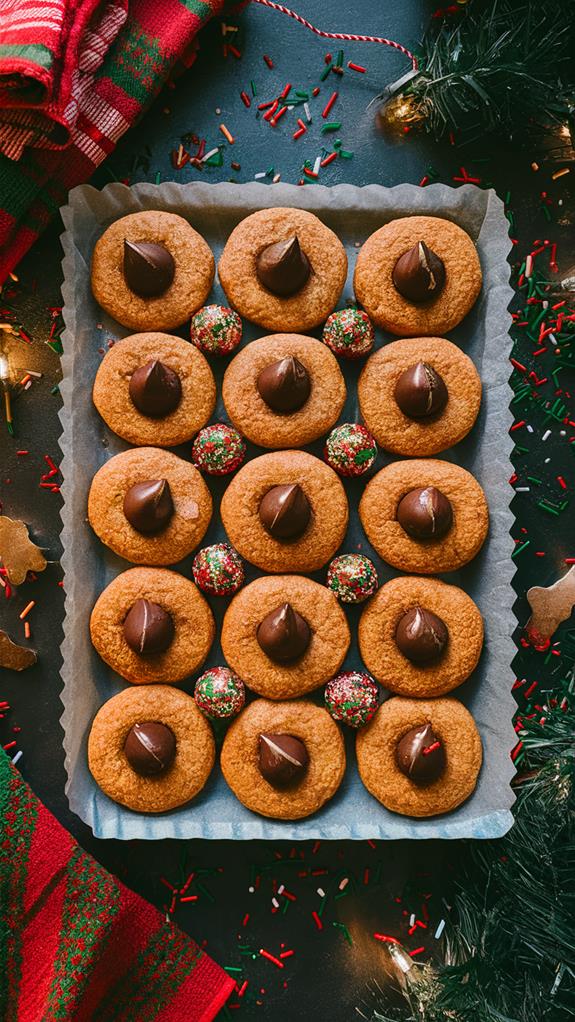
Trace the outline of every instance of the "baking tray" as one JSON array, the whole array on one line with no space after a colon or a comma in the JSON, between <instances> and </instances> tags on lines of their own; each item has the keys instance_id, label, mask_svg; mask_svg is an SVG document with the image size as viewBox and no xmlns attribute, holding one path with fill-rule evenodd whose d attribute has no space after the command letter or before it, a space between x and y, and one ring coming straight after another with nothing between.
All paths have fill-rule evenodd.
<instances>
[{"instance_id":1,"label":"baking tray","mask_svg":"<svg viewBox=\"0 0 575 1022\"><path fill-rule=\"evenodd\" d=\"M425 188L339 185L335 187L220 183L111 185L99 191L88 185L75 188L63 210L64 286L62 461L64 507L62 513L66 601L62 677L63 726L68 799L72 810L101 838L323 839L494 838L503 835L512 824L511 751L515 738L512 723L513 600L508 477L510 473L507 306L513 294L509 285L507 222L496 194L467 185L457 189L437 184ZM106 428L91 403L93 378L109 341L129 334L99 308L91 296L89 270L93 246L107 225L122 215L142 209L163 209L184 215L207 240L217 258L233 227L250 212L271 206L294 206L312 211L339 235L349 255L349 273L340 306L353 297L352 276L359 246L376 228L397 217L422 213L444 217L462 226L476 242L483 269L484 287L476 306L449 338L470 353L483 379L484 399L479 419L470 436L440 457L465 466L479 479L486 493L491 513L490 538L472 564L443 578L465 589L480 606L485 621L486 641L481 660L472 677L452 695L462 700L475 717L484 745L484 763L475 792L465 804L445 816L418 820L389 813L363 787L356 768L353 734L346 734L348 765L343 784L334 799L309 819L291 822L269 820L253 814L236 800L216 766L203 792L189 805L161 815L141 815L113 803L96 785L87 767L87 736L97 708L126 684L101 661L89 642L89 616L96 598L113 577L130 566L100 544L86 521L87 495L92 477L103 463L128 446ZM350 502L350 527L342 550L361 550L374 560L382 583L396 574L372 551L358 521L357 504L366 480L344 481ZM356 384L361 365L343 364L349 396L339 421L357 420ZM203 544L226 539L216 510L227 480L208 481L215 499L214 517ZM361 607L348 609L354 639L344 668L361 668L355 637ZM210 359L219 386L229 359ZM210 599L219 629L227 600ZM267 332L246 322L243 344ZM224 662L217 641L205 667ZM217 280L208 301L227 303ZM380 452L374 472L394 458ZM220 397L212 421L226 418ZM178 569L190 576L191 556ZM306 449L321 456L321 440ZM265 452L248 444L248 458ZM248 566L247 581L262 573ZM378 332L376 347L391 339ZM190 444L175 451L189 458ZM326 569L311 576L324 582ZM193 678L183 687L193 690Z\"/></svg>"}]
</instances>

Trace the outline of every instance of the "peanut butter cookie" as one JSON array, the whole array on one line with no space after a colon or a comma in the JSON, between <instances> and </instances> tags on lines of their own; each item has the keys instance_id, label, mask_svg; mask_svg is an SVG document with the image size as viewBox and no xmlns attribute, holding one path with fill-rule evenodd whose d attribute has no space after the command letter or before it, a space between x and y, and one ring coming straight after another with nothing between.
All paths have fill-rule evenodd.
<instances>
[{"instance_id":1,"label":"peanut butter cookie","mask_svg":"<svg viewBox=\"0 0 575 1022\"><path fill-rule=\"evenodd\" d=\"M345 770L345 747L339 729L326 710L305 701L274 702L259 698L250 704L231 725L226 735L221 753L221 768L226 781L238 799L249 809L264 816L288 820L301 819L317 811L334 795L341 783Z\"/></svg>"},{"instance_id":2,"label":"peanut butter cookie","mask_svg":"<svg viewBox=\"0 0 575 1022\"><path fill-rule=\"evenodd\" d=\"M483 641L483 626L481 614L472 599L461 589L432 578L406 576L393 579L383 585L365 607L358 628L359 645L362 658L369 672L389 690L404 696L433 697L450 691L462 683L474 670L480 657Z\"/></svg>"},{"instance_id":3,"label":"peanut butter cookie","mask_svg":"<svg viewBox=\"0 0 575 1022\"><path fill-rule=\"evenodd\" d=\"M337 420L345 402L346 390L344 379L336 359L326 346L317 340L296 334L276 334L251 342L236 355L225 372L222 394L227 413L235 426L253 443L270 448L283 448L304 446L326 433Z\"/></svg>"},{"instance_id":4,"label":"peanut butter cookie","mask_svg":"<svg viewBox=\"0 0 575 1022\"><path fill-rule=\"evenodd\" d=\"M380 445L395 454L416 457L433 455L453 446L469 433L475 422L480 408L482 387L479 375L471 359L447 339L431 337L399 340L385 346L369 357L358 382L358 396L361 413L366 424Z\"/></svg>"},{"instance_id":5,"label":"peanut butter cookie","mask_svg":"<svg viewBox=\"0 0 575 1022\"><path fill-rule=\"evenodd\" d=\"M221 501L221 518L231 543L244 558L263 570L274 573L291 572L311 572L321 567L332 557L344 538L348 521L348 506L345 491L335 472L317 458L303 451L280 451L258 457L241 468L229 485Z\"/></svg>"},{"instance_id":6,"label":"peanut butter cookie","mask_svg":"<svg viewBox=\"0 0 575 1022\"><path fill-rule=\"evenodd\" d=\"M297 697L313 690L337 673L349 648L350 634L346 617L335 596L323 586L303 576L282 575L258 578L239 592L233 599L224 617L221 636L222 651L229 665L253 691L269 699L284 699Z\"/></svg>"},{"instance_id":7,"label":"peanut butter cookie","mask_svg":"<svg viewBox=\"0 0 575 1022\"><path fill-rule=\"evenodd\" d=\"M95 715L88 741L88 761L92 775L102 790L113 800L133 810L141 812L165 812L188 802L200 792L209 777L215 761L215 743L210 726L190 695L169 686L146 686L125 689L107 701Z\"/></svg>"},{"instance_id":8,"label":"peanut butter cookie","mask_svg":"<svg viewBox=\"0 0 575 1022\"><path fill-rule=\"evenodd\" d=\"M382 558L400 571L424 574L433 574L457 570L476 556L486 538L489 521L489 514L484 492L475 478L461 466L438 460L415 460L394 462L384 468L368 483L360 502L360 517L368 539Z\"/></svg>"},{"instance_id":9,"label":"peanut butter cookie","mask_svg":"<svg viewBox=\"0 0 575 1022\"><path fill-rule=\"evenodd\" d=\"M137 684L161 683L174 684L194 673L205 660L214 639L215 625L210 607L193 582L178 573L164 569L143 567L128 570L117 576L99 596L91 615L90 630L93 644L104 661L115 671L130 682Z\"/></svg>"},{"instance_id":10,"label":"peanut butter cookie","mask_svg":"<svg viewBox=\"0 0 575 1022\"><path fill-rule=\"evenodd\" d=\"M472 715L458 700L448 698L425 701L395 697L383 704L367 727L358 732L356 743L357 762L362 781L371 794L392 812L415 817L428 817L452 811L469 797L475 789L482 761L482 742Z\"/></svg>"},{"instance_id":11,"label":"peanut butter cookie","mask_svg":"<svg viewBox=\"0 0 575 1022\"><path fill-rule=\"evenodd\" d=\"M229 302L241 315L267 329L300 332L316 327L326 319L337 303L345 282L347 271L347 255L338 237L314 215L304 210L286 207L260 210L242 220L229 237L218 265L219 278Z\"/></svg>"},{"instance_id":12,"label":"peanut butter cookie","mask_svg":"<svg viewBox=\"0 0 575 1022\"><path fill-rule=\"evenodd\" d=\"M359 252L354 275L355 296L379 327L399 336L442 335L456 326L472 308L481 290L482 278L481 268L475 245L465 231L451 221L429 216L413 216L392 220L369 237Z\"/></svg>"}]
</instances>

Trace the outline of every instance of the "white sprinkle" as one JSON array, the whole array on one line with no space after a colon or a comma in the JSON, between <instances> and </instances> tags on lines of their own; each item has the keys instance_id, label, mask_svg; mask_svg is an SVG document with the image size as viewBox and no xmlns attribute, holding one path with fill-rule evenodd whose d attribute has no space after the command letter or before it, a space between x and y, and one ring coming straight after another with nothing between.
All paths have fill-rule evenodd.
<instances>
[{"instance_id":1,"label":"white sprinkle","mask_svg":"<svg viewBox=\"0 0 575 1022\"><path fill-rule=\"evenodd\" d=\"M220 108L216 108L215 111L216 114L219 115L221 114L221 110Z\"/></svg>"},{"instance_id":2,"label":"white sprinkle","mask_svg":"<svg viewBox=\"0 0 575 1022\"><path fill-rule=\"evenodd\" d=\"M533 428L531 425L527 424L526 426L527 432L532 433L534 432Z\"/></svg>"},{"instance_id":3,"label":"white sprinkle","mask_svg":"<svg viewBox=\"0 0 575 1022\"><path fill-rule=\"evenodd\" d=\"M516 493L525 492L530 492L530 487L516 487L515 490Z\"/></svg>"},{"instance_id":4,"label":"white sprinkle","mask_svg":"<svg viewBox=\"0 0 575 1022\"><path fill-rule=\"evenodd\" d=\"M548 300L544 300L542 303L542 308L546 309L545 310L549 307L549 303Z\"/></svg>"},{"instance_id":5,"label":"white sprinkle","mask_svg":"<svg viewBox=\"0 0 575 1022\"><path fill-rule=\"evenodd\" d=\"M215 156L219 151L219 147L216 147L208 152L202 157L201 162L204 163L213 156Z\"/></svg>"},{"instance_id":6,"label":"white sprinkle","mask_svg":"<svg viewBox=\"0 0 575 1022\"><path fill-rule=\"evenodd\" d=\"M266 172L259 172L255 174L254 175L254 179L257 180L261 179L266 177Z\"/></svg>"},{"instance_id":7,"label":"white sprinkle","mask_svg":"<svg viewBox=\"0 0 575 1022\"><path fill-rule=\"evenodd\" d=\"M22 757L23 755L23 751L19 750L12 759L12 763L13 765L17 764Z\"/></svg>"},{"instance_id":8,"label":"white sprinkle","mask_svg":"<svg viewBox=\"0 0 575 1022\"><path fill-rule=\"evenodd\" d=\"M325 891L320 887L317 888L317 893L321 898L325 898Z\"/></svg>"},{"instance_id":9,"label":"white sprinkle","mask_svg":"<svg viewBox=\"0 0 575 1022\"><path fill-rule=\"evenodd\" d=\"M307 122L308 123L312 123L312 117L310 111L309 104L306 102L304 102L303 106Z\"/></svg>"},{"instance_id":10,"label":"white sprinkle","mask_svg":"<svg viewBox=\"0 0 575 1022\"><path fill-rule=\"evenodd\" d=\"M250 894L253 894L255 892L255 888L252 886L251 885L248 889Z\"/></svg>"},{"instance_id":11,"label":"white sprinkle","mask_svg":"<svg viewBox=\"0 0 575 1022\"><path fill-rule=\"evenodd\" d=\"M531 276L533 271L533 257L529 254L526 259L525 270L525 276L528 280Z\"/></svg>"},{"instance_id":12,"label":"white sprinkle","mask_svg":"<svg viewBox=\"0 0 575 1022\"><path fill-rule=\"evenodd\" d=\"M279 907L279 903L275 897L273 897L272 900L272 904L277 910Z\"/></svg>"},{"instance_id":13,"label":"white sprinkle","mask_svg":"<svg viewBox=\"0 0 575 1022\"><path fill-rule=\"evenodd\" d=\"M273 178L272 181L273 185L274 184L278 183L281 179L281 175L280 173L276 173Z\"/></svg>"},{"instance_id":14,"label":"white sprinkle","mask_svg":"<svg viewBox=\"0 0 575 1022\"><path fill-rule=\"evenodd\" d=\"M344 890L346 886L347 886L349 882L349 878L348 877L344 877L340 882L338 886L340 891Z\"/></svg>"},{"instance_id":15,"label":"white sprinkle","mask_svg":"<svg viewBox=\"0 0 575 1022\"><path fill-rule=\"evenodd\" d=\"M415 915L413 912L410 917L409 926L412 927L414 926L415 922Z\"/></svg>"},{"instance_id":16,"label":"white sprinkle","mask_svg":"<svg viewBox=\"0 0 575 1022\"><path fill-rule=\"evenodd\" d=\"M321 164L321 156L318 155L315 161L313 169L313 173L317 175L319 172Z\"/></svg>"},{"instance_id":17,"label":"white sprinkle","mask_svg":"<svg viewBox=\"0 0 575 1022\"><path fill-rule=\"evenodd\" d=\"M549 457L544 460L545 465L546 464L548 464L550 462L551 458Z\"/></svg>"},{"instance_id":18,"label":"white sprinkle","mask_svg":"<svg viewBox=\"0 0 575 1022\"><path fill-rule=\"evenodd\" d=\"M564 430L560 430L560 434L559 435L563 437L566 436L566 431Z\"/></svg>"},{"instance_id":19,"label":"white sprinkle","mask_svg":"<svg viewBox=\"0 0 575 1022\"><path fill-rule=\"evenodd\" d=\"M31 380L27 382L23 389L26 391L27 390L32 386L32 382Z\"/></svg>"},{"instance_id":20,"label":"white sprinkle","mask_svg":"<svg viewBox=\"0 0 575 1022\"><path fill-rule=\"evenodd\" d=\"M27 369L26 368L25 373L36 378L42 378L43 374L39 372Z\"/></svg>"},{"instance_id":21,"label":"white sprinkle","mask_svg":"<svg viewBox=\"0 0 575 1022\"><path fill-rule=\"evenodd\" d=\"M542 439L542 442L544 442L548 439L552 432L549 428L543 435L541 439Z\"/></svg>"},{"instance_id":22,"label":"white sprinkle","mask_svg":"<svg viewBox=\"0 0 575 1022\"><path fill-rule=\"evenodd\" d=\"M554 346L558 346L558 342L556 338L553 333L549 333L547 336L548 338Z\"/></svg>"},{"instance_id":23,"label":"white sprinkle","mask_svg":"<svg viewBox=\"0 0 575 1022\"><path fill-rule=\"evenodd\" d=\"M285 885L281 884L278 889L278 892L276 892L280 895L283 894L283 893L285 889Z\"/></svg>"},{"instance_id":24,"label":"white sprinkle","mask_svg":"<svg viewBox=\"0 0 575 1022\"><path fill-rule=\"evenodd\" d=\"M441 920L435 932L434 937L435 939L439 939L445 927L445 919L441 919Z\"/></svg>"}]
</instances>

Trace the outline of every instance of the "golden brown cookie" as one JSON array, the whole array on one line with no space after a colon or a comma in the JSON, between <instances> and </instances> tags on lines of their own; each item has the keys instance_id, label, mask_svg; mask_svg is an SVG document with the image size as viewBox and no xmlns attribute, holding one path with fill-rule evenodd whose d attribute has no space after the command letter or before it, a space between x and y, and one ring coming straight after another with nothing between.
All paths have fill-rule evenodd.
<instances>
[{"instance_id":1,"label":"golden brown cookie","mask_svg":"<svg viewBox=\"0 0 575 1022\"><path fill-rule=\"evenodd\" d=\"M350 634L346 617L335 596L325 587L303 576L282 575L258 578L239 592L232 600L224 618L221 635L222 651L228 664L252 690L269 699L284 699L298 697L313 690L337 673L349 648ZM293 660L278 662L265 653L257 638L257 628L265 618L286 603L307 623L310 632L309 643L302 655Z\"/></svg>"},{"instance_id":2,"label":"golden brown cookie","mask_svg":"<svg viewBox=\"0 0 575 1022\"><path fill-rule=\"evenodd\" d=\"M468 234L451 221L429 216L413 216L392 220L370 236L360 250L354 274L354 289L358 300L378 326L400 336L441 335L455 327L471 309L479 294L482 282L481 268L476 248ZM445 284L437 297L425 302L415 303L402 296L393 283L392 274L398 259L421 240L443 261L445 269Z\"/></svg>"},{"instance_id":3,"label":"golden brown cookie","mask_svg":"<svg viewBox=\"0 0 575 1022\"><path fill-rule=\"evenodd\" d=\"M276 334L253 341L236 355L225 372L222 394L226 410L233 424L253 443L270 448L298 447L309 443L326 433L336 421L345 402L346 388L344 379L336 359L326 346L317 340L296 334ZM311 390L303 406L291 412L276 412L265 402L258 389L258 378L263 369L290 357L297 359L306 370Z\"/></svg>"},{"instance_id":4,"label":"golden brown cookie","mask_svg":"<svg viewBox=\"0 0 575 1022\"><path fill-rule=\"evenodd\" d=\"M88 761L93 777L104 792L115 801L139 812L164 812L188 802L200 792L210 775L215 759L215 744L210 725L196 706L192 696L169 686L147 686L126 689L107 701L100 709L94 719L88 741ZM126 739L133 725L147 722L158 722L169 728L175 739L175 758L167 769L153 776L142 776L130 764L124 750Z\"/></svg>"},{"instance_id":5,"label":"golden brown cookie","mask_svg":"<svg viewBox=\"0 0 575 1022\"><path fill-rule=\"evenodd\" d=\"M194 673L205 660L214 639L215 625L210 607L195 585L182 575L165 569L141 567L128 570L117 576L100 595L93 609L90 621L92 643L104 661L115 671L130 682L137 684L161 683L174 684ZM124 621L138 600L145 600L160 607L170 616L173 627L173 638L165 651L138 653L127 643L124 631Z\"/></svg>"},{"instance_id":6,"label":"golden brown cookie","mask_svg":"<svg viewBox=\"0 0 575 1022\"><path fill-rule=\"evenodd\" d=\"M96 408L110 429L133 445L173 446L190 440L209 419L215 406L216 389L212 371L206 359L197 348L177 337L161 333L143 333L132 335L115 343L102 360L94 381L93 398ZM180 382L181 396L174 410L165 415L153 416L141 412L130 396L130 385L135 371L155 362L159 362L177 375Z\"/></svg>"},{"instance_id":7,"label":"golden brown cookie","mask_svg":"<svg viewBox=\"0 0 575 1022\"><path fill-rule=\"evenodd\" d=\"M95 298L102 308L121 324L134 330L170 330L183 324L206 300L214 280L214 258L207 243L184 218L168 212L147 210L127 215L111 224L96 243L92 259L92 290ZM124 272L124 241L135 243L145 242L163 245L170 253L175 264L173 281L164 292L155 297L142 297L128 286Z\"/></svg>"},{"instance_id":8,"label":"golden brown cookie","mask_svg":"<svg viewBox=\"0 0 575 1022\"><path fill-rule=\"evenodd\" d=\"M170 452L153 447L143 447L118 454L101 467L93 478L88 498L88 519L98 537L118 555L137 564L163 565L176 563L189 554L201 541L209 524L212 511L212 500L210 492L197 469ZM167 480L174 510L170 519L164 528L153 534L141 533L129 522L124 511L124 499L131 488L145 482Z\"/></svg>"},{"instance_id":9,"label":"golden brown cookie","mask_svg":"<svg viewBox=\"0 0 575 1022\"><path fill-rule=\"evenodd\" d=\"M474 791L482 761L482 745L480 736L472 716L459 701L449 698L423 701L398 697L393 697L383 704L369 724L357 734L356 749L359 772L366 789L390 811L413 817L427 817L449 812L466 800ZM402 737L412 729L429 723L443 746L445 757L445 768L437 779L427 784L419 784L400 770L396 758L396 748Z\"/></svg>"},{"instance_id":10,"label":"golden brown cookie","mask_svg":"<svg viewBox=\"0 0 575 1022\"><path fill-rule=\"evenodd\" d=\"M368 483L360 502L360 518L369 541L382 558L400 571L431 574L453 571L467 563L478 553L486 538L489 522L489 514L484 492L475 478L463 468L455 464L433 459L394 462L384 468ZM398 506L403 497L415 489L434 487L449 500L452 508L453 523L445 535L437 539L416 539L409 535L397 519Z\"/></svg>"},{"instance_id":11,"label":"golden brown cookie","mask_svg":"<svg viewBox=\"0 0 575 1022\"><path fill-rule=\"evenodd\" d=\"M259 698L250 704L231 725L226 735L221 752L221 768L226 781L238 799L249 809L264 816L288 820L300 819L317 811L335 794L343 778L345 770L345 747L339 729L326 710L306 701L274 702ZM259 763L259 738L261 733L275 735L290 735L304 742L309 761L303 778L289 787L280 790L263 777Z\"/></svg>"},{"instance_id":12,"label":"golden brown cookie","mask_svg":"<svg viewBox=\"0 0 575 1022\"><path fill-rule=\"evenodd\" d=\"M243 219L233 231L226 244L218 265L219 278L229 302L241 315L267 329L300 332L313 328L323 322L335 307L343 288L347 272L347 257L343 246L338 237L314 215L304 210L286 207L260 210ZM299 291L289 297L279 297L261 284L256 273L256 260L259 253L268 246L286 240L295 235L311 266L311 272L307 281Z\"/></svg>"},{"instance_id":13,"label":"golden brown cookie","mask_svg":"<svg viewBox=\"0 0 575 1022\"><path fill-rule=\"evenodd\" d=\"M471 359L447 339L430 337L399 340L384 346L369 358L361 374L358 384L358 395L361 414L367 426L382 447L397 454L416 457L433 455L458 443L473 427L480 409L482 387L479 375ZM441 411L424 417L416 417L403 413L394 395L398 379L422 362L441 377L447 390L447 402Z\"/></svg>"},{"instance_id":14,"label":"golden brown cookie","mask_svg":"<svg viewBox=\"0 0 575 1022\"><path fill-rule=\"evenodd\" d=\"M242 467L230 483L221 500L221 518L231 543L244 558L263 570L271 573L294 572L309 572L319 569L333 556L344 538L348 521L348 509L347 498L342 484L334 471L317 458L305 452L289 450L270 453L256 458ZM304 532L297 538L281 540L269 534L260 519L260 504L273 488L298 486L310 511L310 518Z\"/></svg>"},{"instance_id":15,"label":"golden brown cookie","mask_svg":"<svg viewBox=\"0 0 575 1022\"><path fill-rule=\"evenodd\" d=\"M476 667L483 645L483 624L480 612L473 600L461 589L432 578L405 576L390 580L382 586L365 607L359 623L358 637L361 656L370 673L389 690L404 696L421 697L434 697L450 691L465 681ZM415 660L403 654L396 641L397 628L403 617L415 607L439 617L447 628L448 638L439 656L428 659L429 626L425 615L415 615L409 634L414 648L410 651ZM436 640L442 645L442 635Z\"/></svg>"}]
</instances>

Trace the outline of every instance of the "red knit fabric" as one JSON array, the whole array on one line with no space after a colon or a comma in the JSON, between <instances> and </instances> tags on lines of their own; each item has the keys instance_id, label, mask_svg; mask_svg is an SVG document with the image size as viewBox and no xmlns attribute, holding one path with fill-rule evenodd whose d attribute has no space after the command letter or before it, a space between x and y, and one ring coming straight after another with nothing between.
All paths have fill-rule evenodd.
<instances>
[{"instance_id":1,"label":"red knit fabric","mask_svg":"<svg viewBox=\"0 0 575 1022\"><path fill-rule=\"evenodd\" d=\"M7 1022L210 1022L217 1014L234 988L234 981L200 949L195 942L165 920L159 912L121 884L80 847L34 795L0 749L0 1020Z\"/></svg>"}]
</instances>

